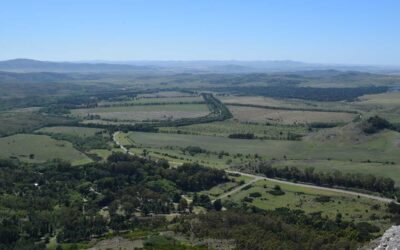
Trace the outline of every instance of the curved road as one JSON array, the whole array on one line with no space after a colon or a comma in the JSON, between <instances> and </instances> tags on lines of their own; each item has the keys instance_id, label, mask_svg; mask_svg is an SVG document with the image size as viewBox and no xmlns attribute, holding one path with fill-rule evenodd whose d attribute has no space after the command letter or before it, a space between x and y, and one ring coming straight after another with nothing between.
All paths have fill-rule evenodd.
<instances>
[{"instance_id":1,"label":"curved road","mask_svg":"<svg viewBox=\"0 0 400 250\"><path fill-rule=\"evenodd\" d=\"M379 201L388 203L392 202L399 203L392 199L363 193L359 193L354 191L350 191L341 189L324 187L309 184L301 183L295 183L287 181L269 178L267 177L251 174L235 171L225 170L225 172L234 174L238 174L249 177L254 179L249 182L237 187L234 189L221 195L216 199L221 199L240 191L244 187L248 186L260 180L268 180L274 182L290 185L303 187L317 189L319 190L330 191L350 195L358 196L367 198ZM115 132L113 135L113 139L116 144L126 153L131 155L135 155L131 152L123 145L118 141L117 137L120 132Z\"/></svg>"}]
</instances>

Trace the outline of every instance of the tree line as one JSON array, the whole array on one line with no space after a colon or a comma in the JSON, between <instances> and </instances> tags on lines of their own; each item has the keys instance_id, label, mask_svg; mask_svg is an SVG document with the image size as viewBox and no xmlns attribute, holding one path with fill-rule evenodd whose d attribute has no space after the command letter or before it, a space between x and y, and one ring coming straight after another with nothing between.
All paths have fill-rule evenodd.
<instances>
[{"instance_id":1,"label":"tree line","mask_svg":"<svg viewBox=\"0 0 400 250\"><path fill-rule=\"evenodd\" d=\"M268 163L259 163L256 171L270 178L281 178L289 180L311 183L318 185L333 186L362 189L383 194L389 197L393 197L394 193L398 191L396 187L393 179L385 177L378 177L370 174L342 173L341 171L335 170L331 172L316 172L314 167L308 167L303 170L296 167L290 167L277 168L273 167Z\"/></svg>"}]
</instances>

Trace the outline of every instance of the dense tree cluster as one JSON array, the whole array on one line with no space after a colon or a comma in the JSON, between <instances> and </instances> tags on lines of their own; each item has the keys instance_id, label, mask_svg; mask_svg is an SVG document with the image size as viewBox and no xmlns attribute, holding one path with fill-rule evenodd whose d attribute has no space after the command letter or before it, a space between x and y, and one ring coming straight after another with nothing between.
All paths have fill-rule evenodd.
<instances>
[{"instance_id":1,"label":"dense tree cluster","mask_svg":"<svg viewBox=\"0 0 400 250\"><path fill-rule=\"evenodd\" d=\"M15 164L9 161L0 161L0 236L0 249L14 247L29 239L28 245L56 235L60 242L75 242L89 239L94 236L103 235L111 229L115 231L135 228L145 223L136 215L163 214L179 211L175 205L176 197L180 197L185 191L202 191L227 180L224 171L207 168L196 164L187 164L173 169L166 161L154 161L119 153L110 156L106 163L94 163L77 167L73 167L68 163L57 161L45 164L33 165ZM110 216L103 216L104 212Z\"/></svg>"},{"instance_id":2,"label":"dense tree cluster","mask_svg":"<svg viewBox=\"0 0 400 250\"><path fill-rule=\"evenodd\" d=\"M82 137L74 135L69 134L55 133L49 133L37 132L37 134L47 134L53 138L53 139L60 140L65 140L71 142L74 146L76 148L81 151L87 151L93 149L109 149L108 141L109 142L110 141L109 134L106 132L99 132L92 136Z\"/></svg>"},{"instance_id":3,"label":"dense tree cluster","mask_svg":"<svg viewBox=\"0 0 400 250\"><path fill-rule=\"evenodd\" d=\"M384 177L379 177L369 174L359 174L347 173L345 174L337 170L330 172L316 172L313 167L308 167L303 170L293 167L276 168L267 163L260 163L257 168L259 173L261 173L270 178L281 178L289 180L313 183L318 185L335 186L343 187L364 189L369 191L378 192L392 197L395 191L396 193L395 183L393 179Z\"/></svg>"},{"instance_id":4,"label":"dense tree cluster","mask_svg":"<svg viewBox=\"0 0 400 250\"><path fill-rule=\"evenodd\" d=\"M234 139L255 139L255 137L254 133L233 133L235 134L231 134L227 137Z\"/></svg>"},{"instance_id":5,"label":"dense tree cluster","mask_svg":"<svg viewBox=\"0 0 400 250\"><path fill-rule=\"evenodd\" d=\"M168 180L173 181L177 184L179 188L185 191L190 191L194 192L208 189L214 186L224 182L228 181L225 171L216 169L208 168L202 166L197 163L190 164L186 163L175 169L167 169L167 171L162 171L161 175Z\"/></svg>"},{"instance_id":6,"label":"dense tree cluster","mask_svg":"<svg viewBox=\"0 0 400 250\"><path fill-rule=\"evenodd\" d=\"M391 123L385 119L381 117L377 116L375 116L368 118L363 124L363 131L368 134L373 134L385 129L388 129L400 131L400 127L395 125Z\"/></svg>"},{"instance_id":7,"label":"dense tree cluster","mask_svg":"<svg viewBox=\"0 0 400 250\"><path fill-rule=\"evenodd\" d=\"M360 243L367 241L372 237L372 233L379 231L379 228L373 226L368 223L362 223L356 224L340 220L342 219L332 220L321 216L321 213L316 213L309 215L300 210L290 210L286 208L278 209L274 211L260 211L252 207L249 212L233 209L223 212L211 212L196 216L194 215L181 218L180 223L176 230L182 233L191 233L200 238L209 238L232 239L237 249L349 249L357 249Z\"/></svg>"},{"instance_id":8,"label":"dense tree cluster","mask_svg":"<svg viewBox=\"0 0 400 250\"><path fill-rule=\"evenodd\" d=\"M196 146L188 146L182 149L182 150L185 154L186 152L188 153L192 156L197 155L195 154L207 153L207 150L204 149L200 147Z\"/></svg>"}]
</instances>

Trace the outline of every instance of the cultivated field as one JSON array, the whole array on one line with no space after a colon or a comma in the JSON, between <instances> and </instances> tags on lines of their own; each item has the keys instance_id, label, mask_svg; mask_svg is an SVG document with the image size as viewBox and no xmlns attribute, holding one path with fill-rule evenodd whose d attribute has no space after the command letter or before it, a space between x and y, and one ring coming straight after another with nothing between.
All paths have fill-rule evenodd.
<instances>
[{"instance_id":1,"label":"cultivated field","mask_svg":"<svg viewBox=\"0 0 400 250\"><path fill-rule=\"evenodd\" d=\"M58 158L69 161L74 165L82 164L91 162L91 159L84 154L73 148L72 144L70 142L59 140L55 140L45 135L21 134L0 138L0 158L11 158L18 159L25 162L39 163Z\"/></svg>"}]
</instances>

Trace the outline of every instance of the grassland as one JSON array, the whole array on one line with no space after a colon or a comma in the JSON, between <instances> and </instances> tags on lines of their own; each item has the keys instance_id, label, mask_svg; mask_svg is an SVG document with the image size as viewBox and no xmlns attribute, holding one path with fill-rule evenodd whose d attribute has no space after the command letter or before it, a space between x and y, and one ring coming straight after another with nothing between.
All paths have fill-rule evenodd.
<instances>
[{"instance_id":1,"label":"grassland","mask_svg":"<svg viewBox=\"0 0 400 250\"><path fill-rule=\"evenodd\" d=\"M288 109L309 109L328 110L355 111L361 114L365 117L376 115L379 115L393 122L400 122L400 92L389 92L391 93L386 93L360 96L357 100L350 102L341 101L333 102L326 102L291 99L281 99L258 96L224 96L219 98L226 104L257 105L259 106Z\"/></svg>"},{"instance_id":2,"label":"grassland","mask_svg":"<svg viewBox=\"0 0 400 250\"><path fill-rule=\"evenodd\" d=\"M384 228L390 223L388 219L384 219L387 214L386 209L386 204L366 198L347 195L334 192L283 184L279 184L280 188L286 194L282 195L273 195L268 192L272 191L277 183L272 181L264 180L260 180L253 184L250 189L242 190L234 194L230 197L224 199L236 202L242 202L244 198L256 192L262 195L254 199L250 203L255 206L264 209L274 209L284 207L295 209L301 209L308 213L320 212L325 216L335 219L337 213L341 213L344 220L367 221ZM326 202L317 201L316 198L326 196L330 197L330 201Z\"/></svg>"},{"instance_id":3,"label":"grassland","mask_svg":"<svg viewBox=\"0 0 400 250\"><path fill-rule=\"evenodd\" d=\"M74 165L84 164L92 161L84 154L75 149L70 142L59 140L55 140L45 135L21 134L0 138L0 158L11 158L18 159L23 162L38 163L58 158L69 161Z\"/></svg>"},{"instance_id":4,"label":"grassland","mask_svg":"<svg viewBox=\"0 0 400 250\"><path fill-rule=\"evenodd\" d=\"M167 105L154 105L132 106L103 107L96 108L82 109L78 109L72 110L72 115L76 117L83 118L90 116L98 116L102 119L106 119L118 121L136 121L159 120L163 120L185 118L191 118L204 116L208 114L209 110L205 104L187 104L183 105L175 104L171 104Z\"/></svg>"},{"instance_id":5,"label":"grassland","mask_svg":"<svg viewBox=\"0 0 400 250\"><path fill-rule=\"evenodd\" d=\"M160 131L164 133L179 133L195 135L220 136L226 137L231 134L238 133L252 133L259 138L271 138L286 139L288 134L306 135L308 131L305 126L281 125L271 125L251 123L238 122L231 119L225 121L202 124L196 124L188 126L177 127L170 127L160 128Z\"/></svg>"},{"instance_id":6,"label":"grassland","mask_svg":"<svg viewBox=\"0 0 400 250\"><path fill-rule=\"evenodd\" d=\"M291 141L269 140L244 140L210 136L201 136L170 134L133 132L129 134L129 138L139 147L153 147L157 148L168 147L175 147L198 146L213 152L225 151L234 154L257 154L265 156L268 158L282 158L285 154L287 159L321 159L325 160L329 159L363 161L383 161L381 162L391 161L400 162L400 155L396 154L399 148L394 146L400 135L398 132L386 131L378 136L370 137L367 141L356 144L335 141L320 143L316 141Z\"/></svg>"},{"instance_id":7,"label":"grassland","mask_svg":"<svg viewBox=\"0 0 400 250\"><path fill-rule=\"evenodd\" d=\"M57 126L53 127L46 127L38 130L36 131L40 133L57 134L62 134L80 137L83 138L94 136L95 134L103 131L102 129L92 128L83 127L63 126Z\"/></svg>"},{"instance_id":8,"label":"grassland","mask_svg":"<svg viewBox=\"0 0 400 250\"><path fill-rule=\"evenodd\" d=\"M352 103L350 104L354 106L359 109L364 111L364 115L367 116L379 115L379 116L383 117L391 122L400 123L400 92L393 92L391 93L387 93L371 95L361 96L358 101Z\"/></svg>"},{"instance_id":9,"label":"grassland","mask_svg":"<svg viewBox=\"0 0 400 250\"><path fill-rule=\"evenodd\" d=\"M345 123L349 122L355 118L354 114L335 112L306 111L282 110L268 109L262 108L250 107L228 106L235 119L236 119L242 122L272 123L281 124L296 124L319 123Z\"/></svg>"},{"instance_id":10,"label":"grassland","mask_svg":"<svg viewBox=\"0 0 400 250\"><path fill-rule=\"evenodd\" d=\"M396 183L400 183L400 155L398 154L400 138L400 133L389 131L385 131L373 136L367 136L361 141L344 140L339 137L331 140L322 140L318 138L310 138L300 141L262 140L244 140L213 136L201 136L181 134L149 133L133 132L128 134L125 143L135 147L131 149L137 153L141 153L144 149L153 154L154 157L165 158L175 161L198 161L210 165L222 167L228 163L235 163L244 164L251 161L260 160L272 160L279 166L284 166L288 163L295 162L301 166L315 166L317 170L326 171L328 167L332 169L336 168L346 172L372 173L381 176L389 176L395 179ZM210 152L194 155L184 154L183 149L189 146L197 146ZM228 155L219 153L223 151L229 153Z\"/></svg>"},{"instance_id":11,"label":"grassland","mask_svg":"<svg viewBox=\"0 0 400 250\"><path fill-rule=\"evenodd\" d=\"M27 133L48 125L54 125L67 124L72 122L71 120L65 117L44 115L37 112L36 113L36 109L20 109L15 111L3 112L0 113L0 137L17 133Z\"/></svg>"},{"instance_id":12,"label":"grassland","mask_svg":"<svg viewBox=\"0 0 400 250\"><path fill-rule=\"evenodd\" d=\"M352 109L348 102L339 101L335 102L325 102L304 100L294 99L281 99L259 96L235 96L231 95L227 96L221 97L221 101L227 105L231 104L254 105L268 107L280 108L297 109L311 109L334 110L339 110L348 111Z\"/></svg>"}]
</instances>

